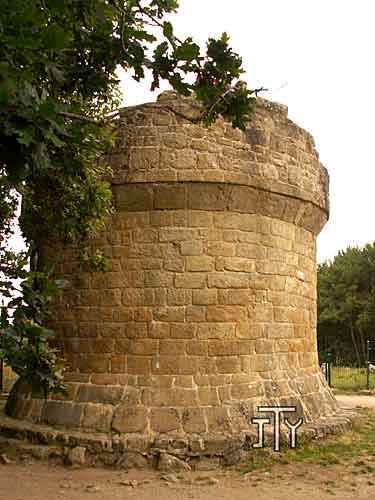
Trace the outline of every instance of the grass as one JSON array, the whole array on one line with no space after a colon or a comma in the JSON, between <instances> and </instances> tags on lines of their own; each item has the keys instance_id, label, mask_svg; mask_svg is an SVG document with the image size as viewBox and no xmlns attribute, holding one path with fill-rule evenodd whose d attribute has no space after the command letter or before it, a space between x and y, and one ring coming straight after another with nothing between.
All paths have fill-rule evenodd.
<instances>
[{"instance_id":1,"label":"grass","mask_svg":"<svg viewBox=\"0 0 375 500\"><path fill-rule=\"evenodd\" d=\"M359 390L363 390L367 389L367 372L366 368L344 367L336 367L331 368L331 377L332 387L338 391L347 392L355 392ZM369 383L370 381L369 387L370 391L375 389L375 375L370 373Z\"/></svg>"},{"instance_id":2,"label":"grass","mask_svg":"<svg viewBox=\"0 0 375 500\"><path fill-rule=\"evenodd\" d=\"M257 470L270 470L273 466L285 464L296 463L314 464L326 467L352 462L355 467L354 474L375 473L375 466L367 464L365 460L373 459L375 462L375 411L361 411L360 421L355 424L351 432L317 441L313 440L302 439L295 450L287 448L285 444L280 454L267 449L251 450L244 466L245 473Z\"/></svg>"}]
</instances>

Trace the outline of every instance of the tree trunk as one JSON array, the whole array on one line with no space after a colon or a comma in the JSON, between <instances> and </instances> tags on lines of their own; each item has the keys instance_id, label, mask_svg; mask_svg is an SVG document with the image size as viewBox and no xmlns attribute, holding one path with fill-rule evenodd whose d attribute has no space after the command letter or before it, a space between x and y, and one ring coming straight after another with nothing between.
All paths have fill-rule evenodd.
<instances>
[{"instance_id":1,"label":"tree trunk","mask_svg":"<svg viewBox=\"0 0 375 500\"><path fill-rule=\"evenodd\" d=\"M4 410L6 415L12 417L17 417L22 404L24 400L28 398L31 394L31 387L25 379L20 377L13 385L9 394Z\"/></svg>"}]
</instances>

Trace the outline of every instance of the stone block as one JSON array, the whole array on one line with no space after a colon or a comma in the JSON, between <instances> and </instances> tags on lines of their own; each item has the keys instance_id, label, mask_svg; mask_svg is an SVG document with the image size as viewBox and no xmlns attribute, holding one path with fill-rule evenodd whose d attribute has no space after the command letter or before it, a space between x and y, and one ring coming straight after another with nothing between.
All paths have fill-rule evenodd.
<instances>
[{"instance_id":1,"label":"stone block","mask_svg":"<svg viewBox=\"0 0 375 500\"><path fill-rule=\"evenodd\" d=\"M242 322L248 320L248 315L246 307L240 306L221 305L215 306L207 306L207 315L206 317L208 322L218 322L223 323L238 322Z\"/></svg>"},{"instance_id":2,"label":"stone block","mask_svg":"<svg viewBox=\"0 0 375 500\"><path fill-rule=\"evenodd\" d=\"M117 339L115 343L114 349L114 353L117 354L128 354L130 351L131 340L129 339L124 338L120 339Z\"/></svg>"},{"instance_id":3,"label":"stone block","mask_svg":"<svg viewBox=\"0 0 375 500\"><path fill-rule=\"evenodd\" d=\"M235 325L231 323L200 323L197 328L197 338L203 340L214 339L233 338L235 335Z\"/></svg>"},{"instance_id":4,"label":"stone block","mask_svg":"<svg viewBox=\"0 0 375 500\"><path fill-rule=\"evenodd\" d=\"M241 368L241 364L240 359L236 356L224 356L222 357L218 357L216 360L216 364L218 373L234 373L239 372Z\"/></svg>"},{"instance_id":5,"label":"stone block","mask_svg":"<svg viewBox=\"0 0 375 500\"><path fill-rule=\"evenodd\" d=\"M238 229L242 231L246 231L255 232L257 228L257 218L255 215L235 213L236 212L228 212L226 211L221 213L219 212L214 215L214 226L218 228L227 229Z\"/></svg>"},{"instance_id":6,"label":"stone block","mask_svg":"<svg viewBox=\"0 0 375 500\"><path fill-rule=\"evenodd\" d=\"M84 410L84 405L75 404L75 403L55 401L46 401L43 407L42 414L42 421L48 424L53 425L62 425L75 428L80 428Z\"/></svg>"},{"instance_id":7,"label":"stone block","mask_svg":"<svg viewBox=\"0 0 375 500\"><path fill-rule=\"evenodd\" d=\"M220 403L217 389L214 387L199 387L198 392L199 398L201 405L206 406L218 406Z\"/></svg>"},{"instance_id":8,"label":"stone block","mask_svg":"<svg viewBox=\"0 0 375 500\"><path fill-rule=\"evenodd\" d=\"M164 322L152 321L150 325L150 336L157 339L168 338L170 335L170 323L166 322Z\"/></svg>"},{"instance_id":9,"label":"stone block","mask_svg":"<svg viewBox=\"0 0 375 500\"><path fill-rule=\"evenodd\" d=\"M195 210L225 210L227 203L224 194L224 186L220 184L193 183L189 185L188 194L188 208Z\"/></svg>"},{"instance_id":10,"label":"stone block","mask_svg":"<svg viewBox=\"0 0 375 500\"><path fill-rule=\"evenodd\" d=\"M126 373L127 367L127 359L125 355L112 355L110 359L110 369L111 373L117 374L118 373Z\"/></svg>"},{"instance_id":11,"label":"stone block","mask_svg":"<svg viewBox=\"0 0 375 500\"><path fill-rule=\"evenodd\" d=\"M223 270L231 271L251 273L256 271L256 263L255 259L237 257L223 258L221 257L216 259L216 269L219 271L225 271Z\"/></svg>"},{"instance_id":12,"label":"stone block","mask_svg":"<svg viewBox=\"0 0 375 500\"><path fill-rule=\"evenodd\" d=\"M235 248L234 244L228 242L222 241L210 241L208 244L208 254L214 256L222 256L231 257L235 255ZM230 260L229 258L228 261Z\"/></svg>"},{"instance_id":13,"label":"stone block","mask_svg":"<svg viewBox=\"0 0 375 500\"><path fill-rule=\"evenodd\" d=\"M172 286L173 282L173 274L163 271L155 270L145 271L145 279L144 283L145 287L152 287L161 288L165 287L168 288Z\"/></svg>"},{"instance_id":14,"label":"stone block","mask_svg":"<svg viewBox=\"0 0 375 500\"><path fill-rule=\"evenodd\" d=\"M259 396L259 392L258 388L259 384L252 384L246 383L244 384L234 384L231 389L231 395L233 399L241 400L245 400L253 398Z\"/></svg>"},{"instance_id":15,"label":"stone block","mask_svg":"<svg viewBox=\"0 0 375 500\"><path fill-rule=\"evenodd\" d=\"M196 323L205 322L206 320L206 307L204 306L200 306L195 305L191 306L187 306L186 309L186 321L187 321L191 323Z\"/></svg>"},{"instance_id":16,"label":"stone block","mask_svg":"<svg viewBox=\"0 0 375 500\"><path fill-rule=\"evenodd\" d=\"M129 354L138 355L143 355L148 356L156 354L158 351L158 341L150 339L143 339L141 340L132 340L129 347Z\"/></svg>"},{"instance_id":17,"label":"stone block","mask_svg":"<svg viewBox=\"0 0 375 500\"><path fill-rule=\"evenodd\" d=\"M83 373L107 373L109 369L110 362L109 361L109 355L100 355L102 356L86 354L88 355L80 355L80 368Z\"/></svg>"},{"instance_id":18,"label":"stone block","mask_svg":"<svg viewBox=\"0 0 375 500\"><path fill-rule=\"evenodd\" d=\"M218 299L217 298L217 292L218 291L210 289L212 290L194 290L192 295L192 299L193 305L212 305L217 304Z\"/></svg>"},{"instance_id":19,"label":"stone block","mask_svg":"<svg viewBox=\"0 0 375 500\"><path fill-rule=\"evenodd\" d=\"M126 433L141 433L145 431L147 427L148 423L148 410L145 408L138 407L140 408L130 406L127 404L123 404L118 407L115 412L112 424L112 428L115 432Z\"/></svg>"},{"instance_id":20,"label":"stone block","mask_svg":"<svg viewBox=\"0 0 375 500\"><path fill-rule=\"evenodd\" d=\"M226 272L221 273L212 273L208 274L208 288L247 288L249 285L249 275L244 273Z\"/></svg>"},{"instance_id":21,"label":"stone block","mask_svg":"<svg viewBox=\"0 0 375 500\"><path fill-rule=\"evenodd\" d=\"M188 213L188 225L192 227L211 227L213 222L213 214L207 211L190 210Z\"/></svg>"},{"instance_id":22,"label":"stone block","mask_svg":"<svg viewBox=\"0 0 375 500\"><path fill-rule=\"evenodd\" d=\"M188 228L161 228L159 232L159 242L177 242L182 241L193 240L196 234L195 230Z\"/></svg>"},{"instance_id":23,"label":"stone block","mask_svg":"<svg viewBox=\"0 0 375 500\"><path fill-rule=\"evenodd\" d=\"M182 355L184 354L186 350L184 341L180 341L173 339L171 340L160 340L159 353L161 355Z\"/></svg>"},{"instance_id":24,"label":"stone block","mask_svg":"<svg viewBox=\"0 0 375 500\"><path fill-rule=\"evenodd\" d=\"M152 409L151 412L150 422L151 428L154 432L160 433L164 433L173 431L181 429L181 420L179 415L176 409L170 408L159 408L157 409Z\"/></svg>"},{"instance_id":25,"label":"stone block","mask_svg":"<svg viewBox=\"0 0 375 500\"><path fill-rule=\"evenodd\" d=\"M98 403L107 404L116 404L122 399L124 388L119 386L107 386L88 384L83 384L79 386L77 397L77 401L82 402Z\"/></svg>"},{"instance_id":26,"label":"stone block","mask_svg":"<svg viewBox=\"0 0 375 500\"><path fill-rule=\"evenodd\" d=\"M112 405L98 404L85 404L85 409L82 421L82 427L87 429L91 429L100 432L111 432L111 424L113 416L114 407Z\"/></svg>"},{"instance_id":27,"label":"stone block","mask_svg":"<svg viewBox=\"0 0 375 500\"><path fill-rule=\"evenodd\" d=\"M237 305L241 305L246 306L253 302L254 298L253 291L251 290L227 290L223 299L220 298L220 304Z\"/></svg>"},{"instance_id":28,"label":"stone block","mask_svg":"<svg viewBox=\"0 0 375 500\"><path fill-rule=\"evenodd\" d=\"M151 373L151 358L144 356L130 356L130 354L127 358L127 369L129 374L142 375Z\"/></svg>"},{"instance_id":29,"label":"stone block","mask_svg":"<svg viewBox=\"0 0 375 500\"><path fill-rule=\"evenodd\" d=\"M162 407L169 406L178 407L197 406L197 389L174 387L172 388L150 388L144 389L142 396L142 401L145 406L152 407Z\"/></svg>"},{"instance_id":30,"label":"stone block","mask_svg":"<svg viewBox=\"0 0 375 500\"><path fill-rule=\"evenodd\" d=\"M209 256L200 255L198 256L192 256L186 257L186 271L191 272L197 272L201 271L202 272L213 271L215 266L214 259Z\"/></svg>"},{"instance_id":31,"label":"stone block","mask_svg":"<svg viewBox=\"0 0 375 500\"><path fill-rule=\"evenodd\" d=\"M153 313L153 320L161 322L185 322L185 311L186 313L185 307L181 306L167 306L169 307L154 308Z\"/></svg>"},{"instance_id":32,"label":"stone block","mask_svg":"<svg viewBox=\"0 0 375 500\"><path fill-rule=\"evenodd\" d=\"M177 288L194 289L198 289L206 287L207 275L203 273L199 273L193 272L195 273L185 273L180 275L176 275L175 280L175 287Z\"/></svg>"},{"instance_id":33,"label":"stone block","mask_svg":"<svg viewBox=\"0 0 375 500\"><path fill-rule=\"evenodd\" d=\"M116 467L123 470L140 469L144 469L148 467L148 462L147 457L143 454L139 452L135 451L127 451L117 460Z\"/></svg>"},{"instance_id":34,"label":"stone block","mask_svg":"<svg viewBox=\"0 0 375 500\"><path fill-rule=\"evenodd\" d=\"M114 190L114 195L116 208L120 211L132 211L149 210L153 208L153 191L149 186L145 185L125 185L117 186Z\"/></svg>"},{"instance_id":35,"label":"stone block","mask_svg":"<svg viewBox=\"0 0 375 500\"><path fill-rule=\"evenodd\" d=\"M187 408L183 411L182 416L182 422L183 428L186 433L192 434L196 433L197 434L206 432L206 426L203 409L201 408L196 408Z\"/></svg>"},{"instance_id":36,"label":"stone block","mask_svg":"<svg viewBox=\"0 0 375 500\"><path fill-rule=\"evenodd\" d=\"M159 185L155 187L155 194L154 205L155 209L182 209L186 208L186 190L184 185L169 185Z\"/></svg>"},{"instance_id":37,"label":"stone block","mask_svg":"<svg viewBox=\"0 0 375 500\"><path fill-rule=\"evenodd\" d=\"M170 288L167 292L167 304L173 306L187 305L191 304L191 297L192 295L190 291L182 289Z\"/></svg>"},{"instance_id":38,"label":"stone block","mask_svg":"<svg viewBox=\"0 0 375 500\"><path fill-rule=\"evenodd\" d=\"M159 471L167 473L174 472L186 472L192 470L188 464L188 463L174 456L164 452L160 453L157 467Z\"/></svg>"},{"instance_id":39,"label":"stone block","mask_svg":"<svg viewBox=\"0 0 375 500\"><path fill-rule=\"evenodd\" d=\"M81 446L77 446L75 447L70 449L66 458L66 463L69 465L77 466L81 466L85 465L86 461L86 448Z\"/></svg>"},{"instance_id":40,"label":"stone block","mask_svg":"<svg viewBox=\"0 0 375 500\"><path fill-rule=\"evenodd\" d=\"M208 342L206 341L191 340L186 342L186 352L188 355L199 356L207 356L208 354Z\"/></svg>"},{"instance_id":41,"label":"stone block","mask_svg":"<svg viewBox=\"0 0 375 500\"><path fill-rule=\"evenodd\" d=\"M203 245L202 241L196 240L192 241L187 241L181 242L180 251L181 251L181 255L188 256L197 256L202 254L203 252Z\"/></svg>"}]
</instances>

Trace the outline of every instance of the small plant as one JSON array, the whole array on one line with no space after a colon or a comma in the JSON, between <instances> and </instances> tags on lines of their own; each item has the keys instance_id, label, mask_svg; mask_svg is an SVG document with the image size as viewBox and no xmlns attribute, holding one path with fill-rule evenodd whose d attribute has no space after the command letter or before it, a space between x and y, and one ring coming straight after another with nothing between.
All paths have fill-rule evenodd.
<instances>
[{"instance_id":1,"label":"small plant","mask_svg":"<svg viewBox=\"0 0 375 500\"><path fill-rule=\"evenodd\" d=\"M19 377L12 389L8 401L6 410L8 414L12 401L20 391L45 397L50 393L65 392L65 387L62 380L64 371L62 361L57 356L57 350L50 346L49 341L55 335L53 331L43 326L50 317L52 301L59 289L65 285L64 280L55 280L51 279L52 269L42 272L30 271L26 269L28 258L26 253L15 256L12 252L8 252L6 261L13 269L12 280L0 281L0 290L3 296L9 300L6 306L2 306L0 321L0 356L12 369Z\"/></svg>"}]
</instances>

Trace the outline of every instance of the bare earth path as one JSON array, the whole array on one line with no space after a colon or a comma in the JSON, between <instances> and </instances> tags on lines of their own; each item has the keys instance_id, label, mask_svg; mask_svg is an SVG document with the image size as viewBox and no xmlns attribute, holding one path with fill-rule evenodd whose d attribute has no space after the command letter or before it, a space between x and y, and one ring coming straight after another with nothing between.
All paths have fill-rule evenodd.
<instances>
[{"instance_id":1,"label":"bare earth path","mask_svg":"<svg viewBox=\"0 0 375 500\"><path fill-rule=\"evenodd\" d=\"M272 499L285 500L318 500L331 499L334 494L341 499L352 499L367 500L375 496L375 484L368 475L361 476L353 475L353 471L342 466L329 467L309 466L298 464L275 467L271 473L253 473L248 479L236 472L209 474L219 480L218 484L210 485L201 485L195 478L201 474L184 474L184 479L175 484L168 484L160 478L159 473L123 472L91 469L71 470L61 467L54 467L41 464L0 466L0 500L83 500L93 498L104 500L123 500L127 498L137 500L216 500L220 499L233 500L268 500ZM150 482L133 487L123 485L120 483L129 480L136 480L140 482L145 479Z\"/></svg>"},{"instance_id":2,"label":"bare earth path","mask_svg":"<svg viewBox=\"0 0 375 500\"><path fill-rule=\"evenodd\" d=\"M357 407L368 408L375 408L375 395L367 395L345 394L336 394L335 396L341 406L345 408L353 408Z\"/></svg>"},{"instance_id":3,"label":"bare earth path","mask_svg":"<svg viewBox=\"0 0 375 500\"><path fill-rule=\"evenodd\" d=\"M333 495L342 500L367 500L375 496L375 457L366 457L366 462L371 465L368 473L360 473L357 464L352 463L327 467L297 463L276 466L269 472L254 472L245 476L237 471L231 470L223 471L184 473L176 483L165 481L158 472L132 471L128 472L99 469L75 469L37 463L0 465L0 500L85 500L90 498L104 500L124 500L128 499L141 500L249 500L253 499L262 500L319 500L332 499ZM342 406L354 408L358 406L375 408L375 397L341 395L337 397ZM201 481L203 475L207 479ZM133 487L129 485L132 480Z\"/></svg>"}]
</instances>

